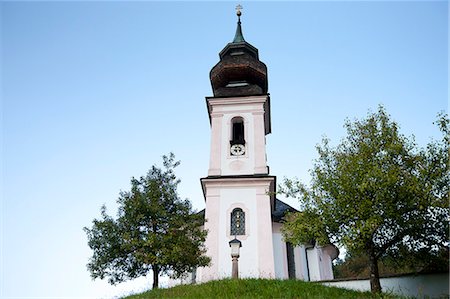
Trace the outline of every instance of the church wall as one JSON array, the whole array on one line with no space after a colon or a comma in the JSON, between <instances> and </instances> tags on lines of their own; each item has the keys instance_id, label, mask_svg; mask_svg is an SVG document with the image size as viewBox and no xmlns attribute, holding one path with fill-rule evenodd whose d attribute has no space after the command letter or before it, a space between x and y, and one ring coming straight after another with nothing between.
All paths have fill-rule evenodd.
<instances>
[{"instance_id":1,"label":"church wall","mask_svg":"<svg viewBox=\"0 0 450 299\"><path fill-rule=\"evenodd\" d=\"M266 159L265 129L264 118L264 113L262 109L253 113L254 127L254 133L255 137L258 136L261 138L253 138L254 142L254 151L253 149L254 155L254 173L269 173Z\"/></svg>"},{"instance_id":2,"label":"church wall","mask_svg":"<svg viewBox=\"0 0 450 299\"><path fill-rule=\"evenodd\" d=\"M307 252L308 265L309 271L309 275L310 281L317 281L322 279L320 279L321 275L320 272L319 261L318 250L315 248L308 248L306 252Z\"/></svg>"},{"instance_id":3,"label":"church wall","mask_svg":"<svg viewBox=\"0 0 450 299\"><path fill-rule=\"evenodd\" d=\"M204 226L208 233L207 237L205 241L205 247L207 250L207 254L211 259L210 265L211 266L199 269L201 280L205 281L219 278L218 277L218 261L217 259L219 251L218 247L219 233L219 223L218 219L220 219L220 194L219 189L215 188L209 188L206 192L206 198L207 204L205 210L205 218L206 220ZM209 218L212 221L208 221Z\"/></svg>"},{"instance_id":4,"label":"church wall","mask_svg":"<svg viewBox=\"0 0 450 299\"><path fill-rule=\"evenodd\" d=\"M333 279L332 266L331 268L332 262L332 261L329 255L327 254L322 254L322 259L321 263L322 275L321 279L324 280L328 280Z\"/></svg>"},{"instance_id":5,"label":"church wall","mask_svg":"<svg viewBox=\"0 0 450 299\"><path fill-rule=\"evenodd\" d=\"M211 148L210 165L208 175L215 176L261 174L261 173L268 174L268 169L266 163L265 134L264 105L267 100L267 96L259 96L261 97L243 98L229 98L225 101L218 99L209 99L208 102L212 110L211 115ZM232 119L235 117L242 117L244 121L245 149L245 154L241 156L234 156L230 154L230 142L232 134Z\"/></svg>"},{"instance_id":6,"label":"church wall","mask_svg":"<svg viewBox=\"0 0 450 299\"><path fill-rule=\"evenodd\" d=\"M272 234L274 253L275 278L279 279L287 279L288 277L287 263L286 244L283 240L280 230L281 224L273 222L272 225L273 229L272 230Z\"/></svg>"},{"instance_id":7,"label":"church wall","mask_svg":"<svg viewBox=\"0 0 450 299\"><path fill-rule=\"evenodd\" d=\"M317 260L319 271L319 279L317 280L323 280L324 275L324 271L323 267L324 263L323 254L322 248L318 247L314 248L316 249L318 258Z\"/></svg>"},{"instance_id":8,"label":"church wall","mask_svg":"<svg viewBox=\"0 0 450 299\"><path fill-rule=\"evenodd\" d=\"M199 270L198 275L199 282L229 277L231 276L231 252L229 243L235 236L230 234L231 226L231 212L236 208L241 208L245 214L245 235L236 236L242 243L240 250L239 267L239 277L275 278L274 266L270 203L270 198L267 193L272 180L264 178L257 178L244 181L240 179L229 179L209 180L205 182L206 198L206 205L205 214L206 218L205 227L208 231L208 235L205 244L207 255L212 258L211 266Z\"/></svg>"},{"instance_id":9,"label":"church wall","mask_svg":"<svg viewBox=\"0 0 450 299\"><path fill-rule=\"evenodd\" d=\"M277 279L288 279L289 277L288 273L287 258L286 243L283 239L281 231L281 224L274 222L272 223L274 255L275 267L275 275ZM305 248L304 246L298 246L294 248L294 253L295 269L296 279L303 280L309 280L309 276L307 263L306 259Z\"/></svg>"},{"instance_id":10,"label":"church wall","mask_svg":"<svg viewBox=\"0 0 450 299\"><path fill-rule=\"evenodd\" d=\"M322 274L321 279L324 280L329 280L334 279L334 277L332 269L332 261L338 254L337 250L334 246L330 245L326 245L328 246L320 247L320 249L322 254L321 263Z\"/></svg>"},{"instance_id":11,"label":"church wall","mask_svg":"<svg viewBox=\"0 0 450 299\"><path fill-rule=\"evenodd\" d=\"M258 250L257 212L256 199L256 188L221 188L220 210L224 212L220 215L219 224L219 253L218 251L219 258L218 271L220 277L231 277L231 260L229 242L235 237L230 234L230 215L232 210L237 207L242 208L245 213L245 235L236 236L242 243L242 247L240 248L239 269L240 277L257 277L259 273L255 273L255 265L259 265L259 256L255 254Z\"/></svg>"},{"instance_id":12,"label":"church wall","mask_svg":"<svg viewBox=\"0 0 450 299\"><path fill-rule=\"evenodd\" d=\"M302 280L306 280L307 278L307 270L305 252L304 246L298 246L294 248L295 266L296 278Z\"/></svg>"},{"instance_id":13,"label":"church wall","mask_svg":"<svg viewBox=\"0 0 450 299\"><path fill-rule=\"evenodd\" d=\"M231 114L226 114L223 118L224 125L222 127L222 135L228 138L222 138L222 150L228 154L226 155L222 155L222 175L230 175L251 174L254 167L254 161L252 154L254 151L254 145L251 141L254 134L253 126L252 125L253 121L251 113L247 113L231 112ZM244 156L231 156L229 148L230 148L231 132L232 131L231 124L231 119L237 116L241 116L244 120L244 128L246 139L246 150Z\"/></svg>"},{"instance_id":14,"label":"church wall","mask_svg":"<svg viewBox=\"0 0 450 299\"><path fill-rule=\"evenodd\" d=\"M220 157L222 156L222 148L221 146L222 132L220 129L223 119L223 114L217 113L211 113L211 138L210 149L211 147L210 156L210 163L208 173L209 176L215 176L221 174L221 161Z\"/></svg>"},{"instance_id":15,"label":"church wall","mask_svg":"<svg viewBox=\"0 0 450 299\"><path fill-rule=\"evenodd\" d=\"M257 222L258 236L258 254L260 259L259 262L259 278L275 278L274 265L274 259L272 235L272 223L270 197L266 194L269 190L268 186L258 186L256 197L257 211L258 218L257 216L258 224Z\"/></svg>"},{"instance_id":16,"label":"church wall","mask_svg":"<svg viewBox=\"0 0 450 299\"><path fill-rule=\"evenodd\" d=\"M236 237L231 234L231 218L233 213L234 232L244 234L236 236L241 243L238 271L240 277L278 278L286 279L290 276L306 280L319 280L329 276L331 269L331 261L335 255L319 248L313 248L306 250L304 246L292 247L284 242L280 229L282 224L272 222L272 210L275 206L275 197L267 192L275 192L276 178L269 175L266 156L266 135L271 133L270 99L267 88L267 67L259 59L257 49L244 41L241 30L240 13L238 9L238 25L235 38L219 53L220 61L211 69L210 76L214 96L206 98L211 128L211 147L208 176L201 179L206 204L205 213L205 228L208 232L205 243L206 253L211 259L211 266L198 269L196 277L198 282L231 277L232 264L229 242ZM245 218L245 234L239 224ZM241 209L233 212L236 208Z\"/></svg>"},{"instance_id":17,"label":"church wall","mask_svg":"<svg viewBox=\"0 0 450 299\"><path fill-rule=\"evenodd\" d=\"M300 252L299 256L300 258L299 272L297 274L297 278L300 279L307 281L311 280L310 279L309 271L308 267L309 267L307 259L306 249L305 246L299 246L301 247L297 247Z\"/></svg>"}]
</instances>

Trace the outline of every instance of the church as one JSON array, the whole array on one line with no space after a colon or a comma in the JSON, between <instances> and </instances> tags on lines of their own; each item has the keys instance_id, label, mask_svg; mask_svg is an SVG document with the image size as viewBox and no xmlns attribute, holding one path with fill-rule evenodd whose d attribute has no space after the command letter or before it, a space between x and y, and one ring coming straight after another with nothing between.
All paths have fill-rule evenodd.
<instances>
[{"instance_id":1,"label":"church","mask_svg":"<svg viewBox=\"0 0 450 299\"><path fill-rule=\"evenodd\" d=\"M268 91L267 66L259 59L258 49L243 38L239 6L237 12L238 19L236 32L233 41L227 44L219 54L220 60L210 71L210 79L214 96L206 97L206 104L210 122L211 132L209 168L207 177L200 178L206 206L204 212L205 218L204 229L208 230L205 246L207 256L211 257L210 267L199 268L192 276L192 282L202 282L232 277L231 241L239 243L238 276L243 278L296 279L314 281L333 279L332 262L338 255L338 249L330 244L322 246L311 244L295 247L284 241L280 230L285 213L296 210L276 198L276 176L270 175L266 157L266 135L271 134L271 100Z\"/></svg>"}]
</instances>

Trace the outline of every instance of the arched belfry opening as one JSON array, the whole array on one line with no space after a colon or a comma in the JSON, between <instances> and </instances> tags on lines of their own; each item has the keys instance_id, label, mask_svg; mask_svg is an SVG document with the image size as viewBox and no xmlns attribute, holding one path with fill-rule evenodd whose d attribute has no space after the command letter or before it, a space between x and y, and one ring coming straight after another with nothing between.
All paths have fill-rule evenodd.
<instances>
[{"instance_id":1,"label":"arched belfry opening","mask_svg":"<svg viewBox=\"0 0 450 299\"><path fill-rule=\"evenodd\" d=\"M245 138L244 119L241 117L233 117L231 121L231 136L230 145L240 144L245 145Z\"/></svg>"}]
</instances>

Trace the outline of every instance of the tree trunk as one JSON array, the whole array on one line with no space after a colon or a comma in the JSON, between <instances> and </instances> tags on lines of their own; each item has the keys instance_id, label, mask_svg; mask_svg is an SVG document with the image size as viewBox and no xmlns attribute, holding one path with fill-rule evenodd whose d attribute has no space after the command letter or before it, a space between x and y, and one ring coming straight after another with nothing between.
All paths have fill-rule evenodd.
<instances>
[{"instance_id":1,"label":"tree trunk","mask_svg":"<svg viewBox=\"0 0 450 299\"><path fill-rule=\"evenodd\" d=\"M381 293L382 290L381 287L379 275L378 264L378 259L375 254L373 248L370 248L368 254L369 252L369 256L370 276L370 280L371 292L374 293Z\"/></svg>"},{"instance_id":2,"label":"tree trunk","mask_svg":"<svg viewBox=\"0 0 450 299\"><path fill-rule=\"evenodd\" d=\"M159 267L155 265L152 266L153 274L153 284L152 289L157 289L159 284Z\"/></svg>"}]
</instances>

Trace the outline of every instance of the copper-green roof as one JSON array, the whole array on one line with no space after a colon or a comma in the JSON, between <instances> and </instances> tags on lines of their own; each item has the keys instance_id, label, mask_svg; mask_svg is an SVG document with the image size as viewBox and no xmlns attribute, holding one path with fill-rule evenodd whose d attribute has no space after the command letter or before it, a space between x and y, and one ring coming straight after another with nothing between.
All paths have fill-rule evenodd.
<instances>
[{"instance_id":1,"label":"copper-green roof","mask_svg":"<svg viewBox=\"0 0 450 299\"><path fill-rule=\"evenodd\" d=\"M240 17L237 24L237 27L234 39L233 38L233 43L245 42L243 41L245 41L243 36L242 31L240 19Z\"/></svg>"}]
</instances>

